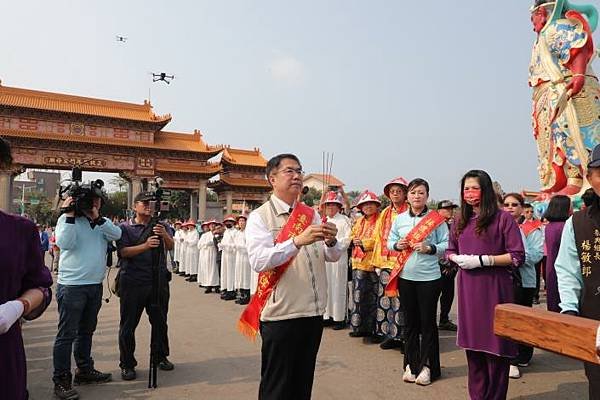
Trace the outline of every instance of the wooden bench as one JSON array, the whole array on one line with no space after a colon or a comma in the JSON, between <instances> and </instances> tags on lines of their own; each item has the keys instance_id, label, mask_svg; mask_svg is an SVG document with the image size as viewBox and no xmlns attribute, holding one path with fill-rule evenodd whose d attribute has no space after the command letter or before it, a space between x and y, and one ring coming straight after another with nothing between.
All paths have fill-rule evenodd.
<instances>
[{"instance_id":1,"label":"wooden bench","mask_svg":"<svg viewBox=\"0 0 600 400\"><path fill-rule=\"evenodd\" d=\"M600 333L600 321L521 306L514 304L502 304L495 307L494 333L501 337L577 359L593 363L600 364L600 360L596 349L597 337Z\"/></svg>"}]
</instances>

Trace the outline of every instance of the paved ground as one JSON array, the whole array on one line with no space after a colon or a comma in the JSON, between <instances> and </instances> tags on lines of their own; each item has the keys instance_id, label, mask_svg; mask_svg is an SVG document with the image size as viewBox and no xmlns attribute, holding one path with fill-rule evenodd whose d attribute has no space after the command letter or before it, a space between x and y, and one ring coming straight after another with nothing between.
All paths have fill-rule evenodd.
<instances>
[{"instance_id":1,"label":"paved ground","mask_svg":"<svg viewBox=\"0 0 600 400\"><path fill-rule=\"evenodd\" d=\"M256 399L259 379L260 353L259 342L252 344L237 333L234 325L242 308L232 302L223 302L215 295L206 295L195 285L186 283L178 276L172 281L169 320L169 332L171 347L171 360L177 365L173 372L159 372L159 388L154 390L147 389L149 327L144 316L137 332L138 380L131 382L121 381L118 366L118 299L114 297L101 309L98 327L94 340L93 353L98 369L113 373L114 382L104 385L80 387L81 398L85 400L132 399L219 399ZM348 337L347 330L335 331L326 328L319 354L313 393L313 399L370 399L383 398L463 400L467 398L466 385L466 363L464 352L455 347L455 335L441 331L440 343L443 378L427 388L401 382L402 354L395 350L382 351L376 345L364 344L361 340ZM532 366L523 370L524 376L519 380L510 380L509 399L566 399L577 400L587 398L587 383L580 363L545 352L536 350ZM28 358L29 387L32 400L52 399L52 346L56 330L57 316L56 305L54 301L45 314L39 319L25 326L24 333Z\"/></svg>"}]
</instances>

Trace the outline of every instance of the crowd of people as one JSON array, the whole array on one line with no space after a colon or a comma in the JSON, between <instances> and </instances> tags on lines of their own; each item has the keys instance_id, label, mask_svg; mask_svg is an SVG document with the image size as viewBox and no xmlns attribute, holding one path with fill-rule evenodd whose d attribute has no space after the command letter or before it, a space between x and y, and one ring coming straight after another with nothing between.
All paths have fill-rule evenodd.
<instances>
[{"instance_id":1,"label":"crowd of people","mask_svg":"<svg viewBox=\"0 0 600 400\"><path fill-rule=\"evenodd\" d=\"M593 295L595 263L599 259L600 187L600 147L592 155L587 176L592 188L584 197L586 209L573 215L569 196L554 195L540 219L520 193L497 194L486 171L470 170L461 180L459 205L447 199L433 204L429 201L430 185L425 179L392 178L381 190L390 203L382 210L380 197L366 189L350 206L346 194L334 190L324 193L318 206L311 209L302 202L302 167L296 155L282 154L268 161L267 176L274 192L265 204L253 212L197 223L193 220L151 223L150 192L143 192L134 197L134 218L116 223L101 215L102 198L94 197L91 208L78 215L72 210L61 215L55 229L36 226L22 218L0 213L5 227L15 226L20 235L5 237L4 246L13 241L36 247L36 251L23 252L29 258L9 260L14 285L0 299L0 349L11 349L11 368L0 368L0 382L18 382L12 399L27 399L19 318L32 319L40 315L51 300L52 278L42 260L49 250L54 260L50 269L58 274L55 288L59 319L53 353L55 394L63 400L80 398L73 384L110 382L112 375L95 370L92 354L92 339L102 301L102 286L112 242L116 243L119 270L115 291L120 298L119 360L122 380L136 379L135 330L145 309L153 326L158 326L158 368L167 371L176 368L169 360L168 328L169 282L173 273L226 301L245 305L238 326L246 336L262 335L260 399L310 398L316 360L324 326L340 331L349 327L349 336L378 344L382 350L398 348L404 355L402 381L427 387L442 376L438 329L457 331L457 344L466 351L468 370L468 391L470 399L505 399L510 378L518 379L533 359L533 348L496 336L493 331L495 305L511 302L532 308L542 286L547 294L547 310L599 319L597 299ZM590 383L590 399L598 398L598 367L587 362L584 367ZM154 254L159 254L158 269L161 277L156 308L152 298ZM457 288L458 321L449 319ZM71 365L72 354L77 365L73 376ZM67 198L62 207L68 207L74 199Z\"/></svg>"}]
</instances>

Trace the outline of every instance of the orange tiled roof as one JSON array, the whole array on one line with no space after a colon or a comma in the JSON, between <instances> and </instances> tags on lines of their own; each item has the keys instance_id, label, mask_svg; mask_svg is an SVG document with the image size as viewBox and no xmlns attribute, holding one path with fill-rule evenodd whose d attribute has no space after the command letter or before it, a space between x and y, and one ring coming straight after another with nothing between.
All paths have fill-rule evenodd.
<instances>
[{"instance_id":1,"label":"orange tiled roof","mask_svg":"<svg viewBox=\"0 0 600 400\"><path fill-rule=\"evenodd\" d=\"M340 180L334 176L333 175L323 174L312 173L305 176L303 180L306 180L311 177L313 177L318 180L322 182L328 182L329 185L334 186L345 186L345 184Z\"/></svg>"},{"instance_id":2,"label":"orange tiled roof","mask_svg":"<svg viewBox=\"0 0 600 400\"><path fill-rule=\"evenodd\" d=\"M0 106L7 106L78 114L147 122L151 122L162 123L163 126L171 120L171 115L158 116L153 113L151 104L145 101L143 104L137 104L55 93L10 87L0 85Z\"/></svg>"},{"instance_id":3,"label":"orange tiled roof","mask_svg":"<svg viewBox=\"0 0 600 400\"><path fill-rule=\"evenodd\" d=\"M223 145L213 146L206 144L203 140L200 131L195 130L193 134L160 131L154 134L154 145L161 148L184 151L208 153L215 155L222 151Z\"/></svg>"},{"instance_id":4,"label":"orange tiled roof","mask_svg":"<svg viewBox=\"0 0 600 400\"><path fill-rule=\"evenodd\" d=\"M202 153L210 155L216 155L222 150L222 146L208 146L201 140L199 133L189 134L166 132L160 132L156 133L154 142L133 141L124 139L109 138L88 136L78 136L55 134L50 134L32 131L5 129L0 129L0 136L17 137L24 137L47 140L59 140L57 141L92 143L106 145L112 145L130 147L147 148L178 151L186 151Z\"/></svg>"},{"instance_id":5,"label":"orange tiled roof","mask_svg":"<svg viewBox=\"0 0 600 400\"><path fill-rule=\"evenodd\" d=\"M219 180L211 183L212 187L217 186L222 183L232 186L245 187L255 187L266 188L270 189L271 187L266 179L242 178L234 178L230 177L225 174L221 174Z\"/></svg>"},{"instance_id":6,"label":"orange tiled roof","mask_svg":"<svg viewBox=\"0 0 600 400\"><path fill-rule=\"evenodd\" d=\"M250 150L236 149L230 147L226 147L223 152L222 159L227 162L233 164L248 166L262 167L266 167L267 161L262 155L259 149Z\"/></svg>"},{"instance_id":7,"label":"orange tiled roof","mask_svg":"<svg viewBox=\"0 0 600 400\"><path fill-rule=\"evenodd\" d=\"M156 163L155 168L156 170L172 172L182 172L197 173L201 173L213 176L219 173L221 169L220 163L207 162L206 165L199 165L194 163L190 164L182 163L170 162L163 160L159 159Z\"/></svg>"}]
</instances>

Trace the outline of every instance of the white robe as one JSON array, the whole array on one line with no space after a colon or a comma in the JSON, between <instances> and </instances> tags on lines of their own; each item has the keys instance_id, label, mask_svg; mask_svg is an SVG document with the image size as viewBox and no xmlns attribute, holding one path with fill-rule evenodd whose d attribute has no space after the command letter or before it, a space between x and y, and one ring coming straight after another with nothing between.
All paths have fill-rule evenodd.
<instances>
[{"instance_id":1,"label":"white robe","mask_svg":"<svg viewBox=\"0 0 600 400\"><path fill-rule=\"evenodd\" d=\"M217 250L214 244L212 232L205 232L201 238L201 244L202 256L201 261L204 273L201 282L202 286L209 287L219 287L219 272L216 260L217 254Z\"/></svg>"},{"instance_id":2,"label":"white robe","mask_svg":"<svg viewBox=\"0 0 600 400\"><path fill-rule=\"evenodd\" d=\"M186 257L188 252L187 251L187 245L185 244L185 240L188 234L188 231L182 229L180 234L179 241L179 270L187 273L187 262Z\"/></svg>"},{"instance_id":3,"label":"white robe","mask_svg":"<svg viewBox=\"0 0 600 400\"><path fill-rule=\"evenodd\" d=\"M339 213L331 218L327 218L328 222L334 223L338 230L336 238L339 243L342 250L342 255L337 262L325 262L328 286L328 298L325 313L323 317L325 319L333 318L334 321L339 322L344 321L346 316L347 303L346 299L347 291L348 256L346 251L350 243L351 225L349 218Z\"/></svg>"},{"instance_id":4,"label":"white robe","mask_svg":"<svg viewBox=\"0 0 600 400\"><path fill-rule=\"evenodd\" d=\"M235 285L236 289L251 289L251 267L249 262L244 233L243 231L237 230L234 236L235 249L236 253L235 272Z\"/></svg>"},{"instance_id":5,"label":"white robe","mask_svg":"<svg viewBox=\"0 0 600 400\"><path fill-rule=\"evenodd\" d=\"M198 256L197 243L199 238L199 234L195 228L192 228L188 233L186 237L185 242L187 248L186 261L186 273L192 275L196 275L198 272Z\"/></svg>"},{"instance_id":6,"label":"white robe","mask_svg":"<svg viewBox=\"0 0 600 400\"><path fill-rule=\"evenodd\" d=\"M235 240L236 228L229 228L224 231L223 237L219 245L219 247L222 251L220 284L222 289L229 291L233 291L236 289L235 284L235 267L236 261Z\"/></svg>"},{"instance_id":7,"label":"white robe","mask_svg":"<svg viewBox=\"0 0 600 400\"><path fill-rule=\"evenodd\" d=\"M183 231L181 229L177 229L173 237L174 241L174 253L173 260L177 262L180 261L181 248L180 243L181 245L180 239L182 236Z\"/></svg>"}]
</instances>

